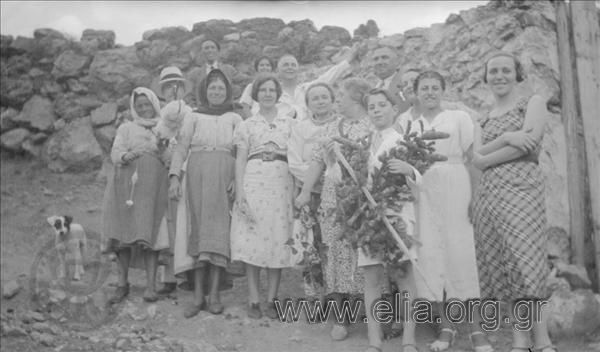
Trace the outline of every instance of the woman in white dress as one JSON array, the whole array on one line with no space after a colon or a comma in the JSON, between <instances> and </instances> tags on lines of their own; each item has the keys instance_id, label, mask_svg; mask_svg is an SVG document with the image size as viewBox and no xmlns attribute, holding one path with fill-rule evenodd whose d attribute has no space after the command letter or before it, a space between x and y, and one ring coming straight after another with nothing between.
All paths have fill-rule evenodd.
<instances>
[{"instance_id":1,"label":"woman in white dress","mask_svg":"<svg viewBox=\"0 0 600 352\"><path fill-rule=\"evenodd\" d=\"M471 198L471 188L469 175L464 163L471 157L474 131L474 125L470 117L466 112L455 110L444 110L441 105L441 98L445 88L445 82L440 73L433 71L427 71L420 74L416 79L413 87L418 99L421 115L412 121L411 130L420 133L430 130L448 133L450 138L435 141L436 152L447 157L447 161L435 163L423 176L422 184L418 205L419 240L422 244L418 249L419 264L429 284L430 289L419 276L415 277L418 297L441 303L441 298L445 296L442 307L446 308L447 302L453 300L464 301L480 298L480 293L475 253L473 229L468 217L468 208ZM440 315L442 319L440 336L430 345L431 351L443 351L448 349L452 343L456 332L449 320L450 316L443 309ZM473 323L471 335L476 352L485 352L493 350L480 331Z\"/></svg>"},{"instance_id":2,"label":"woman in white dress","mask_svg":"<svg viewBox=\"0 0 600 352\"><path fill-rule=\"evenodd\" d=\"M237 147L237 153L235 169L235 202L231 227L231 258L245 263L248 280L249 298L248 317L258 319L262 317L259 302L259 272L262 267L267 270L268 282L267 308L264 314L275 320L278 316L273 300L277 298L282 269L290 266L290 252L286 244L291 236L293 213L292 205L293 185L287 161L287 145L294 121L290 116L281 113L276 104L281 95L281 86L274 76L267 75L257 78L252 88L252 98L258 102L260 107L257 114L239 124L234 135L234 142Z\"/></svg>"}]
</instances>

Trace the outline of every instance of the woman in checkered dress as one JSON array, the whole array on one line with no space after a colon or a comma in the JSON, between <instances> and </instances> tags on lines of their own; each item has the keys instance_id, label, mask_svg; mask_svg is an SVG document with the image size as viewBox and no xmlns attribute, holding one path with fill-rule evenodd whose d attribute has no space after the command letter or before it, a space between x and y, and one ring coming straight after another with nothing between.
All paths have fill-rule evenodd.
<instances>
[{"instance_id":1,"label":"woman in checkered dress","mask_svg":"<svg viewBox=\"0 0 600 352\"><path fill-rule=\"evenodd\" d=\"M549 269L546 261L545 236L546 216L543 177L538 164L538 157L544 129L548 116L544 101L540 96L524 97L516 91L517 83L523 80L522 67L515 57L506 53L497 53L486 62L484 82L488 84L495 100L490 113L480 121L480 126L476 127L473 164L483 172L473 203L473 217L477 258L482 298L492 298L511 303L511 313L518 299L540 300L546 298L545 284ZM511 352L529 351L533 344L535 351L546 352L557 351L552 345L547 332L546 319L536 319L540 315L531 311L532 331L513 330L513 346Z\"/></svg>"}]
</instances>

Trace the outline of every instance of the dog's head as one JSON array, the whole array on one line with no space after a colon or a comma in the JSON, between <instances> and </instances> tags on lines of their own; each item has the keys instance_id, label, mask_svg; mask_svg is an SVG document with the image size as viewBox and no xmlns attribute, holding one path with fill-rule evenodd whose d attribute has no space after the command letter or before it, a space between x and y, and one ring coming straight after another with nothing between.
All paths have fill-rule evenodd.
<instances>
[{"instance_id":1,"label":"dog's head","mask_svg":"<svg viewBox=\"0 0 600 352\"><path fill-rule=\"evenodd\" d=\"M63 236L67 234L70 230L70 226L72 222L73 218L67 214L62 216L51 216L47 218L47 222L51 225L58 236Z\"/></svg>"}]
</instances>

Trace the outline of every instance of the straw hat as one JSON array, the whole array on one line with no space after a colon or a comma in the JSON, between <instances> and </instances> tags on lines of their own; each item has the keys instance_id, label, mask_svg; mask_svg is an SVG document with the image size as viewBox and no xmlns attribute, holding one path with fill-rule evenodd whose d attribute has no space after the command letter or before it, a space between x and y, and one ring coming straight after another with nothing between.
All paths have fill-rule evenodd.
<instances>
[{"instance_id":1,"label":"straw hat","mask_svg":"<svg viewBox=\"0 0 600 352\"><path fill-rule=\"evenodd\" d=\"M182 82L184 88L184 92L186 93L191 91L191 86L190 82L185 79L181 71L178 67L173 66L169 66L162 69L159 77L159 81L156 83L157 87L156 91L159 92L159 96L162 96L162 88L164 84L171 82Z\"/></svg>"}]
</instances>

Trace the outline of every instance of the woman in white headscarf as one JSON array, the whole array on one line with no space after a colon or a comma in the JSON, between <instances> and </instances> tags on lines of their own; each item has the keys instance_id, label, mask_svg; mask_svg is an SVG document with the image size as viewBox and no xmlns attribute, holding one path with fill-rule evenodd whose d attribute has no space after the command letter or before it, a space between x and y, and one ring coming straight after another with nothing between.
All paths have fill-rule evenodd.
<instances>
[{"instance_id":1,"label":"woman in white headscarf","mask_svg":"<svg viewBox=\"0 0 600 352\"><path fill-rule=\"evenodd\" d=\"M143 298L149 302L156 301L155 280L158 251L169 247L168 241L160 240L159 229L165 220L168 198L168 170L165 164L169 152L164 141L157 137L156 126L160 118L160 108L158 99L152 91L141 86L133 90L130 102L130 109L133 120L124 123L118 128L111 152L111 158L114 165L114 176L109 179L105 193L103 215L103 235L107 243L107 251L116 252L120 269L118 286L114 295L111 299L111 303L119 303L129 294L128 271L130 266L138 268L145 268L147 275L147 285Z\"/></svg>"}]
</instances>

